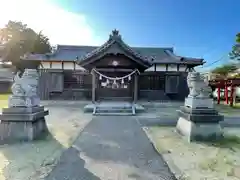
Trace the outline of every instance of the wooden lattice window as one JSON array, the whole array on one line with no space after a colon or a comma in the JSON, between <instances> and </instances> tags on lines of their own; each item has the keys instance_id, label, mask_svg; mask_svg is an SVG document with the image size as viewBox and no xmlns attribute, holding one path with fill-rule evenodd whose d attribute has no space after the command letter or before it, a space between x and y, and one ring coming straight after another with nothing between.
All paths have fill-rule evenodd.
<instances>
[{"instance_id":1,"label":"wooden lattice window","mask_svg":"<svg viewBox=\"0 0 240 180\"><path fill-rule=\"evenodd\" d=\"M166 77L166 81L165 92L167 93L171 93L169 94L174 93L178 93L179 81L179 76L175 75L167 75Z\"/></svg>"},{"instance_id":2,"label":"wooden lattice window","mask_svg":"<svg viewBox=\"0 0 240 180\"><path fill-rule=\"evenodd\" d=\"M69 71L65 71L64 74L64 88L67 89L87 89L91 88L92 81L91 80L91 74L83 72Z\"/></svg>"},{"instance_id":3,"label":"wooden lattice window","mask_svg":"<svg viewBox=\"0 0 240 180\"><path fill-rule=\"evenodd\" d=\"M142 75L141 77L140 75L139 85L141 90L164 90L165 84L165 80L163 75Z\"/></svg>"}]
</instances>

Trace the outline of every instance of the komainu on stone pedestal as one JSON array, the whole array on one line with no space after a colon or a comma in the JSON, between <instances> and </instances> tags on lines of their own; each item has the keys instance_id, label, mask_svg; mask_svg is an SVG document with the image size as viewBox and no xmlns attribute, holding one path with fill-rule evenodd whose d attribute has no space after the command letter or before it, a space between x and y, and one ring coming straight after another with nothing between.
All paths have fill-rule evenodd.
<instances>
[{"instance_id":1,"label":"komainu on stone pedestal","mask_svg":"<svg viewBox=\"0 0 240 180\"><path fill-rule=\"evenodd\" d=\"M198 72L192 72L188 74L187 82L189 89L189 94L185 101L184 106L181 106L178 111L179 117L176 128L179 133L188 139L188 141L207 141L216 140L222 138L223 134L222 129L219 123L221 121L223 121L224 117L218 114L218 113L214 108L214 104L213 100L210 96L211 89Z\"/></svg>"},{"instance_id":2,"label":"komainu on stone pedestal","mask_svg":"<svg viewBox=\"0 0 240 180\"><path fill-rule=\"evenodd\" d=\"M38 73L36 69L26 69L21 77L19 71L15 76L13 85L12 86L12 95L9 97L8 108L3 108L0 117L1 122L0 125L0 144L9 143L16 141L28 141L40 138L48 132L48 128L47 128L45 120L45 116L48 115L48 110L44 110L44 106L40 106L40 100L37 94L38 82L39 77Z\"/></svg>"}]
</instances>

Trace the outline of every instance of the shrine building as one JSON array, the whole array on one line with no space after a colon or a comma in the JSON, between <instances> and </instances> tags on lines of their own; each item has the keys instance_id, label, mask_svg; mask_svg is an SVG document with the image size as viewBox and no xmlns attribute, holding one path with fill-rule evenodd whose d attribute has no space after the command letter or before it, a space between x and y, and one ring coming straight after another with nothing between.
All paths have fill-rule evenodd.
<instances>
[{"instance_id":1,"label":"shrine building","mask_svg":"<svg viewBox=\"0 0 240 180\"><path fill-rule=\"evenodd\" d=\"M204 64L203 59L184 57L176 55L172 47L166 48L144 47L131 47L124 41L117 30L113 30L108 39L102 46L82 46L58 45L54 52L46 54L31 54L24 57L23 61L36 61L40 62L39 70L40 74L39 85L39 95L42 100L79 100L88 99L93 101L108 100L112 100L116 101L121 100L133 102L140 100L183 100L188 94L188 88L186 79L188 72L193 71L195 67Z\"/></svg>"}]
</instances>

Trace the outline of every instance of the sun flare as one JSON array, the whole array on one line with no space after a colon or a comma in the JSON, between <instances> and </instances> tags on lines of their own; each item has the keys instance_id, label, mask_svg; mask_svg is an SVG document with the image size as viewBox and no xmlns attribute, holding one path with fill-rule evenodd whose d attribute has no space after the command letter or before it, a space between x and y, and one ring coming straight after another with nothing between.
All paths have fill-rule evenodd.
<instances>
[{"instance_id":1,"label":"sun flare","mask_svg":"<svg viewBox=\"0 0 240 180\"><path fill-rule=\"evenodd\" d=\"M89 45L95 45L100 44L93 32L92 28L88 24L85 15L70 12L65 9L61 8L49 0L13 0L0 0L1 7L0 14L0 27L3 27L9 20L20 21L26 24L37 32L41 31L50 38L50 42L54 44L63 44L82 45L80 44Z\"/></svg>"}]
</instances>

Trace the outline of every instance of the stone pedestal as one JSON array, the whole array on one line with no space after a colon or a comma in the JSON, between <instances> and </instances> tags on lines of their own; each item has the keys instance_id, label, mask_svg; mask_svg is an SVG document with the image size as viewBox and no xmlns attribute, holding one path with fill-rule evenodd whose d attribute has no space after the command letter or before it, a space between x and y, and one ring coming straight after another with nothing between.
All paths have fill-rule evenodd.
<instances>
[{"instance_id":1,"label":"stone pedestal","mask_svg":"<svg viewBox=\"0 0 240 180\"><path fill-rule=\"evenodd\" d=\"M223 116L218 114L218 113L214 108L214 104L213 99L209 98L208 91L208 85L204 83L203 79L201 79L199 73L193 72L194 73L189 73L188 78L188 84L190 92L189 96L185 99L185 103L178 111L179 118L176 127L177 131L182 135L187 138L188 141L210 141L217 140L223 137L223 133L222 128L218 122L225 120Z\"/></svg>"},{"instance_id":2,"label":"stone pedestal","mask_svg":"<svg viewBox=\"0 0 240 180\"><path fill-rule=\"evenodd\" d=\"M11 142L22 141L31 141L40 138L48 133L48 129L46 125L45 118L46 115L48 115L48 110L44 110L44 106L37 106L35 107L15 107L5 108L2 110L2 114L0 116L1 121L0 126L0 144L13 143Z\"/></svg>"},{"instance_id":3,"label":"stone pedestal","mask_svg":"<svg viewBox=\"0 0 240 180\"><path fill-rule=\"evenodd\" d=\"M18 141L29 141L40 138L48 132L45 120L45 116L48 115L48 110L44 110L44 106L40 106L40 100L37 94L37 89L39 76L36 69L25 69L24 73L20 77L20 72L17 73L14 78L14 82L12 86L12 95L9 97L8 108L2 109L2 114L0 114L0 144L4 144L13 142Z\"/></svg>"},{"instance_id":4,"label":"stone pedestal","mask_svg":"<svg viewBox=\"0 0 240 180\"><path fill-rule=\"evenodd\" d=\"M220 116L217 111L213 109L204 108L200 109L193 109L189 107L182 106L178 112L179 117L176 128L178 132L182 135L187 138L188 141L209 141L216 140L222 138L223 134L222 129L219 123L221 120L222 122L224 118L221 114Z\"/></svg>"}]
</instances>

